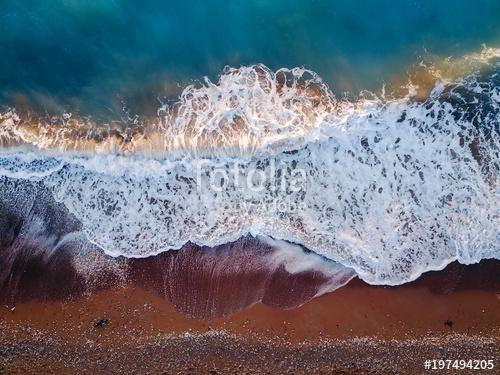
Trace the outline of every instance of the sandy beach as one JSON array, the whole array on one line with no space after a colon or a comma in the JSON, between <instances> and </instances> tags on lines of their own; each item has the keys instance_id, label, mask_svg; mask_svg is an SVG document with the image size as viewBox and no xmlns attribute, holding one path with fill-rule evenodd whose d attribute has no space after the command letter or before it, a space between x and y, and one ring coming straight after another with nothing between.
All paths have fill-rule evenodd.
<instances>
[{"instance_id":1,"label":"sandy beach","mask_svg":"<svg viewBox=\"0 0 500 375\"><path fill-rule=\"evenodd\" d=\"M371 286L357 279L335 291L312 299L314 293L324 281L317 272L287 273L283 268L270 273L255 263L251 269L245 256L230 257L231 264L245 269L238 275L224 267L208 272L206 254L195 247L141 260L128 260L126 266L121 263L121 278L109 278L109 268L104 267L101 280L96 274L92 285L74 281L73 288L59 289L59 280L80 280L60 259L53 264L38 263L39 270L19 279L18 288L15 298L4 296L0 314L0 369L5 373L75 372L200 373L367 373L424 372L424 361L435 359L492 359L499 364L500 261L484 261L477 265L465 266L453 263L444 270L425 274L417 281L396 287ZM52 270L52 281L46 280L49 273L45 267ZM110 263L126 262L119 259Z\"/></svg>"}]
</instances>

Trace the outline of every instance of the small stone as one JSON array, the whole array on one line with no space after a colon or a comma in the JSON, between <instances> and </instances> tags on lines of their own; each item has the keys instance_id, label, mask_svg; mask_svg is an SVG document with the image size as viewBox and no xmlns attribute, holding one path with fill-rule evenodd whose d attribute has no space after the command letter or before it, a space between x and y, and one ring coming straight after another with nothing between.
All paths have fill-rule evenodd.
<instances>
[{"instance_id":1,"label":"small stone","mask_svg":"<svg viewBox=\"0 0 500 375\"><path fill-rule=\"evenodd\" d=\"M100 319L94 322L94 328L99 328L99 329L107 327L109 324L109 319Z\"/></svg>"}]
</instances>

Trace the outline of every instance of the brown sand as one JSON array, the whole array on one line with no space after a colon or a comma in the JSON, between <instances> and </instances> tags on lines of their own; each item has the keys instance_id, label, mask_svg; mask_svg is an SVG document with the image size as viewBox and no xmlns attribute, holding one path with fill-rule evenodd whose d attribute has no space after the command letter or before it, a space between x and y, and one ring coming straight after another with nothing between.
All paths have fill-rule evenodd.
<instances>
[{"instance_id":1,"label":"brown sand","mask_svg":"<svg viewBox=\"0 0 500 375\"><path fill-rule=\"evenodd\" d=\"M184 295L180 303L177 294L165 293L165 277L154 272L156 266L165 262L162 256L133 262L128 266L129 277L125 283L94 291L87 295L71 299L17 302L0 307L0 373L71 372L206 373L284 373L329 373L333 372L422 373L424 359L493 359L500 367L500 261L488 261L472 266L450 265L444 271L428 273L415 282L398 287L374 287L357 280L334 292L314 299L296 308L286 309L268 306L287 305L291 294L288 284L299 294L301 284L307 289L322 282L310 274L290 275L282 270L275 272L264 301L245 308L253 289L263 277L256 268L252 278L209 273L201 267L193 267L193 260L201 256L193 250L189 255L176 263L179 271L183 271L180 263L197 270L187 278L180 272L174 282ZM192 284L196 286L198 293L190 294ZM227 313L242 308L238 313Z\"/></svg>"}]
</instances>

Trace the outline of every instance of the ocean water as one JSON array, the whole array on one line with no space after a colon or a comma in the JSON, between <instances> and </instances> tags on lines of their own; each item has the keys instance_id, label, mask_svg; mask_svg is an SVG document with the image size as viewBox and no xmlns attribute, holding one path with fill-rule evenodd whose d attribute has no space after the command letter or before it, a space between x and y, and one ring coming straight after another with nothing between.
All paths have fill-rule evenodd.
<instances>
[{"instance_id":1,"label":"ocean water","mask_svg":"<svg viewBox=\"0 0 500 375\"><path fill-rule=\"evenodd\" d=\"M26 1L3 0L0 18L0 45L2 52L0 63L0 98L2 104L31 107L57 115L61 110L121 121L124 102L134 114L155 114L157 107L157 97L176 98L185 85L206 76L215 81L226 64L233 67L261 63L274 70L284 67L305 67L314 71L337 93L348 91L355 93L365 89L379 90L383 82L402 74L425 54L443 57L458 56L478 51L482 44L495 47L500 40L500 6L496 0L463 1L457 0L442 2L430 0L415 1L361 0L348 1L308 0L245 1L188 1L80 0Z\"/></svg>"},{"instance_id":2,"label":"ocean water","mask_svg":"<svg viewBox=\"0 0 500 375\"><path fill-rule=\"evenodd\" d=\"M455 260L467 264L487 258L500 259L499 205L500 99L500 3L496 1L399 1L339 1L159 2L58 0L49 2L5 0L0 25L0 105L0 208L4 215L0 232L43 244L49 254L79 238L111 256L146 257L189 244L217 246L252 235L288 253L305 248L319 255L310 267L320 269L317 259L336 264L335 276L344 283L354 272L368 283L393 285L413 280L425 271L438 269ZM22 226L10 228L11 216L22 218Z\"/></svg>"}]
</instances>

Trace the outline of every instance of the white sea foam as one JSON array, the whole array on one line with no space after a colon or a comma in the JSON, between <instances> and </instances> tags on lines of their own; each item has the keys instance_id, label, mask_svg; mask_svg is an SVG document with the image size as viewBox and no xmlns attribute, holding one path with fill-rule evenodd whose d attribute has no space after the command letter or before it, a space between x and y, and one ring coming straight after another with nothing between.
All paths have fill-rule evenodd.
<instances>
[{"instance_id":1,"label":"white sea foam","mask_svg":"<svg viewBox=\"0 0 500 375\"><path fill-rule=\"evenodd\" d=\"M286 271L291 274L295 274L308 271L320 272L327 278L328 282L321 287L315 295L318 296L331 292L347 284L356 274L352 269L345 267L338 263L326 260L322 257L314 253L306 253L300 246L281 240L277 240L270 237L263 236L259 236L259 239L274 249L271 261L276 266L283 266Z\"/></svg>"},{"instance_id":2,"label":"white sea foam","mask_svg":"<svg viewBox=\"0 0 500 375\"><path fill-rule=\"evenodd\" d=\"M167 138L167 148L196 156L226 156L233 157L267 155L287 149L295 149L309 140L321 136L321 132L314 132L324 126L331 127L343 122L345 116L353 111L352 103L336 100L327 86L315 72L301 68L287 69L283 68L275 72L262 65L226 69L216 84L207 79L202 86L189 85L183 92L178 103L172 109L160 110Z\"/></svg>"},{"instance_id":3,"label":"white sea foam","mask_svg":"<svg viewBox=\"0 0 500 375\"><path fill-rule=\"evenodd\" d=\"M437 85L427 102L417 102L408 97L394 100L361 100L354 103L336 100L317 75L303 69L281 70L274 73L260 66L226 70L218 85L208 82L201 87L188 86L176 107L160 110L160 121L155 128L155 136L166 130L166 137L152 142L163 147L163 154L123 153L121 147L77 154L56 152L60 149L68 150L67 143L43 140L36 146L51 144L50 152L6 148L0 156L1 176L39 181L81 222L87 238L112 256L145 257L171 249L178 249L188 242L211 246L230 242L248 234L268 236L300 244L325 257L353 269L365 281L376 284L398 284L414 279L427 270L439 269L454 260L469 264L485 258L500 258L498 162L500 148L498 67L484 79L476 75ZM13 111L3 116L0 137L25 143L28 137L46 137L46 133L23 126ZM305 175L298 189L274 186L276 180L299 171ZM248 185L257 170L264 177L261 190ZM221 178L221 171L235 171L248 184L239 184L235 178Z\"/></svg>"}]
</instances>

